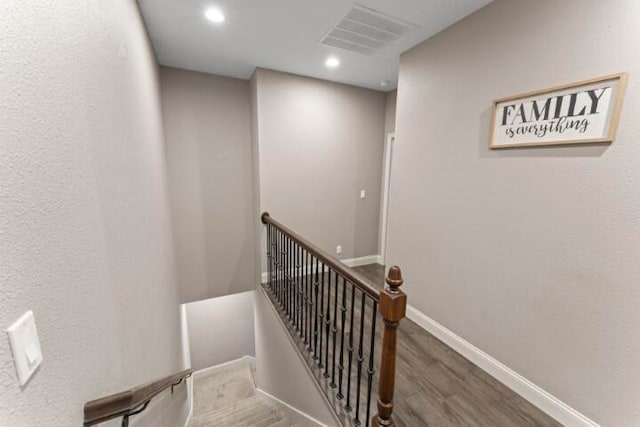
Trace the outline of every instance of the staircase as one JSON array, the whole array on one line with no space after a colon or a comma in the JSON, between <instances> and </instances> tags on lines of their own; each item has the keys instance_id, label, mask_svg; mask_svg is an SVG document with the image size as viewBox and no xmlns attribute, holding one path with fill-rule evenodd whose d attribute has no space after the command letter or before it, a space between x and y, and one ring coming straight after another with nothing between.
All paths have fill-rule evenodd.
<instances>
[{"instance_id":1,"label":"staircase","mask_svg":"<svg viewBox=\"0 0 640 427\"><path fill-rule=\"evenodd\" d=\"M309 423L299 422L299 415L256 389L250 364L243 360L239 360L231 363L194 374L194 400L193 415L189 427L233 426L252 427L265 427L269 426L280 427L302 426Z\"/></svg>"}]
</instances>

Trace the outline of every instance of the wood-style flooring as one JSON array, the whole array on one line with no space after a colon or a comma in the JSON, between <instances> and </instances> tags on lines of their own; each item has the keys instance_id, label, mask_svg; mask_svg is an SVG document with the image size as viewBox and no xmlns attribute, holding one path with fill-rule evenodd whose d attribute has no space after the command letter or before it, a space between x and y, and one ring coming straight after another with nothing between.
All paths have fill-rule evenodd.
<instances>
[{"instance_id":1,"label":"wood-style flooring","mask_svg":"<svg viewBox=\"0 0 640 427\"><path fill-rule=\"evenodd\" d=\"M410 320L405 318L400 325L398 335L398 353L397 357L394 419L398 426L557 426L561 425L547 415ZM385 267L375 264L354 268L382 288L385 275Z\"/></svg>"},{"instance_id":2,"label":"wood-style flooring","mask_svg":"<svg viewBox=\"0 0 640 427\"><path fill-rule=\"evenodd\" d=\"M401 322L398 330L395 391L393 419L398 427L435 426L560 426L557 422L410 320L405 318ZM375 345L373 363L375 372L370 393L367 386L370 357L373 301L357 291L353 293L350 283L343 294L343 281L337 284L333 275L325 274L320 281L320 301L331 301L329 316L315 318L315 304L309 304L307 322L288 319L283 305L279 303L274 292L269 291L269 285L264 285L266 293L282 317L301 354L344 426L366 425L376 411L377 387L383 327L380 315L376 316ZM376 264L354 268L382 289L384 284L385 268ZM314 351L313 334L307 334L309 340L304 339L305 330L311 332L316 321L323 325L327 319L331 319L326 328L322 326L316 338L319 345ZM300 288L295 281L291 288L309 292L312 281L300 278ZM346 317L344 325L339 314L336 318L337 323L333 325L334 313L340 313L340 307L345 307ZM348 336L353 338L352 364L349 364ZM344 376L340 382L340 365ZM359 317L363 307L366 315ZM358 360L362 361L358 370Z\"/></svg>"}]
</instances>

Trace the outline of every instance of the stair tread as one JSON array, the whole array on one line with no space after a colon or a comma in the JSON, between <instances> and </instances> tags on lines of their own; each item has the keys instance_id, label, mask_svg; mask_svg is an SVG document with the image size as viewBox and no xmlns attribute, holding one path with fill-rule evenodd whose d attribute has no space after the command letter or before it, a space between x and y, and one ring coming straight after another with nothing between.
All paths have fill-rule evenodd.
<instances>
[{"instance_id":1,"label":"stair tread","mask_svg":"<svg viewBox=\"0 0 640 427\"><path fill-rule=\"evenodd\" d=\"M260 396L254 396L221 409L207 413L199 415L193 419L192 426L197 427L220 425L256 427L280 425L281 426L293 426L295 425L289 418L285 412L276 408Z\"/></svg>"},{"instance_id":2,"label":"stair tread","mask_svg":"<svg viewBox=\"0 0 640 427\"><path fill-rule=\"evenodd\" d=\"M277 404L269 397L256 392L250 367L245 362L239 362L217 368L197 376L194 382L194 413L189 427L233 426L252 427L293 427L297 425L289 415L289 411Z\"/></svg>"}]
</instances>

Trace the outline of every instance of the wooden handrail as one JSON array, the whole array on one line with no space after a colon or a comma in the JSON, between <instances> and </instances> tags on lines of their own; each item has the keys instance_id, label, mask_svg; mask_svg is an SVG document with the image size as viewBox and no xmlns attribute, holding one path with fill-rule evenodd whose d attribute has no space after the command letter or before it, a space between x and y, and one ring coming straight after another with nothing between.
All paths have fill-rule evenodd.
<instances>
[{"instance_id":1,"label":"wooden handrail","mask_svg":"<svg viewBox=\"0 0 640 427\"><path fill-rule=\"evenodd\" d=\"M166 389L179 384L186 378L192 375L192 369L188 369L122 392L117 393L101 398L87 402L84 407L84 426L89 426L122 416L124 425L128 425L128 417L144 409L151 399Z\"/></svg>"},{"instance_id":2,"label":"wooden handrail","mask_svg":"<svg viewBox=\"0 0 640 427\"><path fill-rule=\"evenodd\" d=\"M261 216L262 224L270 224L287 236L294 240L330 268L348 280L376 301L380 301L380 293L371 281L359 273L344 264L284 225L280 223L271 217L268 212L264 212Z\"/></svg>"}]
</instances>

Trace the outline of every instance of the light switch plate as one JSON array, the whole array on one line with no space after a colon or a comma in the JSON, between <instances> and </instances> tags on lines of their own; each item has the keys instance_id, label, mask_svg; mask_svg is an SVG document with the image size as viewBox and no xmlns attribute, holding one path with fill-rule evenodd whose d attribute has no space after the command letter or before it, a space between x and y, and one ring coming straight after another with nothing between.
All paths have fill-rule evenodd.
<instances>
[{"instance_id":1,"label":"light switch plate","mask_svg":"<svg viewBox=\"0 0 640 427\"><path fill-rule=\"evenodd\" d=\"M7 330L19 382L21 386L26 384L38 367L42 362L43 358L35 323L35 319L32 311L28 311L9 327Z\"/></svg>"},{"instance_id":2,"label":"light switch plate","mask_svg":"<svg viewBox=\"0 0 640 427\"><path fill-rule=\"evenodd\" d=\"M365 199L366 197L366 190L360 190L360 197L361 199Z\"/></svg>"}]
</instances>

